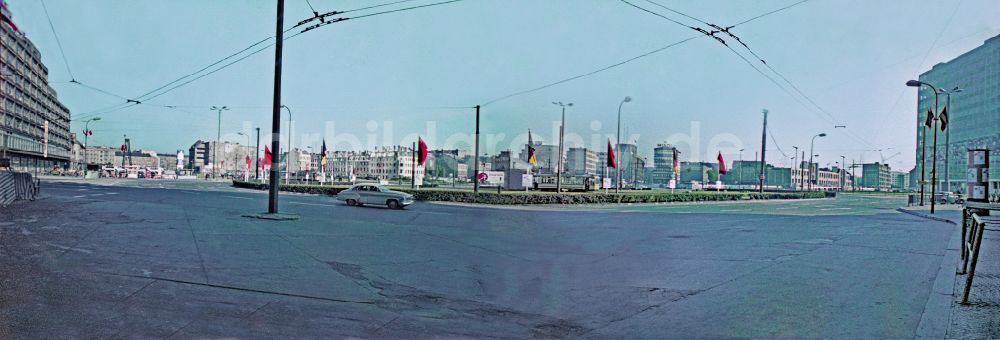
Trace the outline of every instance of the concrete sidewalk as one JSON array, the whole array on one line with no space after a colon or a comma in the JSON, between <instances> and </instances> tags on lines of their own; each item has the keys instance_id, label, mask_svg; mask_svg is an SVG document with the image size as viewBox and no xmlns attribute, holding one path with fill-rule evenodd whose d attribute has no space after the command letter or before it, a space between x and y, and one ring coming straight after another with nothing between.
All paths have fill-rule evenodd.
<instances>
[{"instance_id":1,"label":"concrete sidewalk","mask_svg":"<svg viewBox=\"0 0 1000 340\"><path fill-rule=\"evenodd\" d=\"M926 313L940 312L949 314L947 326L940 324L940 318L931 318L926 315L918 331L918 335L929 338L968 339L993 339L1000 338L1000 284L1000 232L987 230L983 235L982 247L968 304L960 304L961 298L968 275L960 274L962 262L960 253L962 205L940 205L935 207L935 214L930 214L930 206L919 206L900 208L899 211L935 220L946 221L955 225L955 233L950 243L935 285L934 292L928 302ZM947 309L939 308L946 303Z\"/></svg>"}]
</instances>

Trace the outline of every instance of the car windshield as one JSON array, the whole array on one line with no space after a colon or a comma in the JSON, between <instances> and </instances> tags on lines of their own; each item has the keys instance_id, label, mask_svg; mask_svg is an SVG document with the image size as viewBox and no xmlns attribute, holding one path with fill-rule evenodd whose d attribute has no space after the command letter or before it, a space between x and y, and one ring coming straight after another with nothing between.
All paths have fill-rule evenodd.
<instances>
[{"instance_id":1,"label":"car windshield","mask_svg":"<svg viewBox=\"0 0 1000 340\"><path fill-rule=\"evenodd\" d=\"M1000 1L722 0L326 0L0 0L0 339L153 338L622 339L867 338L1000 339L1000 231L1000 125Z\"/></svg>"}]
</instances>

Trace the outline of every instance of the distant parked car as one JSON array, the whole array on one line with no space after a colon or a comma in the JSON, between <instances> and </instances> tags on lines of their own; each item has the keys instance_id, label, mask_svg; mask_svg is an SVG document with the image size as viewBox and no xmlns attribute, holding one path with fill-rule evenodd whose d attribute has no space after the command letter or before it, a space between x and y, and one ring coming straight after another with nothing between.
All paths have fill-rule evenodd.
<instances>
[{"instance_id":1,"label":"distant parked car","mask_svg":"<svg viewBox=\"0 0 1000 340\"><path fill-rule=\"evenodd\" d=\"M367 204L384 205L392 209L400 209L415 202L412 195L403 192L391 190L379 184L357 184L348 189L342 191L337 194L337 200L345 201L348 206L358 206Z\"/></svg>"}]
</instances>

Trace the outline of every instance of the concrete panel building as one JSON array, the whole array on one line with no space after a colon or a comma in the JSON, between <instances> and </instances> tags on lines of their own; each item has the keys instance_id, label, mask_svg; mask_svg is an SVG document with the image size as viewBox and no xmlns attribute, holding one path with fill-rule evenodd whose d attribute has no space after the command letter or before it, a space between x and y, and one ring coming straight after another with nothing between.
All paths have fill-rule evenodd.
<instances>
[{"instance_id":1,"label":"concrete panel building","mask_svg":"<svg viewBox=\"0 0 1000 340\"><path fill-rule=\"evenodd\" d=\"M48 69L42 61L42 56L30 39L13 25L14 20L10 11L4 6L0 23L0 150L0 157L9 160L13 169L24 171L33 171L37 169L47 172L53 168L68 169L70 165L70 156L73 140L70 132L70 111L57 99L57 92L48 84Z\"/></svg>"}]
</instances>

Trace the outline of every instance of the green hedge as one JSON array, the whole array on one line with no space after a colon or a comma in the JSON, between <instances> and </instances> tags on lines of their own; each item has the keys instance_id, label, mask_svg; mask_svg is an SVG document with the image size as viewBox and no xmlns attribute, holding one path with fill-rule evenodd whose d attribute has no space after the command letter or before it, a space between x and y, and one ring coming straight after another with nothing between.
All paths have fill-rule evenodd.
<instances>
[{"instance_id":1,"label":"green hedge","mask_svg":"<svg viewBox=\"0 0 1000 340\"><path fill-rule=\"evenodd\" d=\"M500 193L489 191L481 191L478 195L466 190L446 189L422 189L394 188L394 190L410 193L418 200L508 205L545 204L591 204L614 203L650 203L673 202L724 201L783 199L805 199L831 197L835 193L817 192L692 192L679 193L657 192L631 192L618 194L592 193L521 192L515 191ZM281 190L291 192L328 195L335 195L349 186L287 185L281 184ZM268 190L267 184L253 182L233 181L235 187L263 190Z\"/></svg>"}]
</instances>

